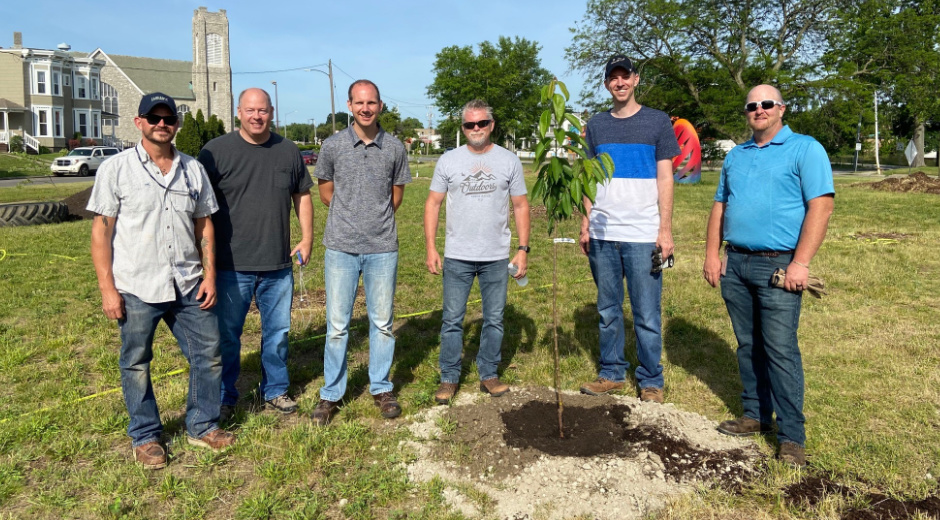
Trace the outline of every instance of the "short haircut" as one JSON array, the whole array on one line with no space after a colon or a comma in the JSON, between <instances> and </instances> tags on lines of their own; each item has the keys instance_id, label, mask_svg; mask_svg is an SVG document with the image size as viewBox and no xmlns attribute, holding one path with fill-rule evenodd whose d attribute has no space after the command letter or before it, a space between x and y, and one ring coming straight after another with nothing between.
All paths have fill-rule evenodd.
<instances>
[{"instance_id":1,"label":"short haircut","mask_svg":"<svg viewBox=\"0 0 940 520\"><path fill-rule=\"evenodd\" d=\"M464 106L461 111L462 118L465 118L467 112L471 110L485 110L488 119L494 119L492 109L484 100L478 98L472 100L466 104Z\"/></svg>"},{"instance_id":2,"label":"short haircut","mask_svg":"<svg viewBox=\"0 0 940 520\"><path fill-rule=\"evenodd\" d=\"M360 79L355 81L349 86L348 93L348 97L349 101L352 101L352 92L354 88L358 85L369 85L373 87L376 91L378 99L381 103L381 97L380 92L378 87L375 83L370 80L364 79Z\"/></svg>"},{"instance_id":3,"label":"short haircut","mask_svg":"<svg viewBox=\"0 0 940 520\"><path fill-rule=\"evenodd\" d=\"M263 89L255 87L251 87L246 89L241 92L238 98L238 106L240 106L243 98L246 93L250 90L260 90L265 96L267 101L267 105L272 108L273 104L270 95Z\"/></svg>"}]
</instances>

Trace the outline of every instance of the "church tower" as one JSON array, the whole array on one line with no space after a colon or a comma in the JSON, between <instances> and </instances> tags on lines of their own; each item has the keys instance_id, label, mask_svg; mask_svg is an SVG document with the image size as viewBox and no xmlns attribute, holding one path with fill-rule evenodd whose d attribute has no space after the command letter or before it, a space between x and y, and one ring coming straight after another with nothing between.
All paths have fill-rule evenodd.
<instances>
[{"instance_id":1,"label":"church tower","mask_svg":"<svg viewBox=\"0 0 940 520\"><path fill-rule=\"evenodd\" d=\"M216 12L209 12L206 7L200 7L194 11L193 24L193 44L192 87L196 102L193 112L201 108L207 121L213 113L224 122L226 131L233 131L233 109L232 76L230 61L229 26L226 12L223 8Z\"/></svg>"}]
</instances>

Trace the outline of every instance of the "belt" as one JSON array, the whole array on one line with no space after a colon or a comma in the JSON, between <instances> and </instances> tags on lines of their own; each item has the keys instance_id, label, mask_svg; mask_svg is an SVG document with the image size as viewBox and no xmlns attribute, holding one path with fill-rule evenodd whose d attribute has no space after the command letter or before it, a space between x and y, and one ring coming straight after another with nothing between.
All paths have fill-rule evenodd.
<instances>
[{"instance_id":1,"label":"belt","mask_svg":"<svg viewBox=\"0 0 940 520\"><path fill-rule=\"evenodd\" d=\"M750 256L769 257L777 257L782 255L793 254L795 250L775 251L756 251L738 247L728 244L726 246L726 251L729 251Z\"/></svg>"}]
</instances>

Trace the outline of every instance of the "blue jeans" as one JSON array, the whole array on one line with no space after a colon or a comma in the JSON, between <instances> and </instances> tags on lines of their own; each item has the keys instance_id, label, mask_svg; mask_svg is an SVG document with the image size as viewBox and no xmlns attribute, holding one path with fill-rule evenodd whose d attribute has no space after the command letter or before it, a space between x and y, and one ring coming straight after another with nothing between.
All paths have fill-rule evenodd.
<instances>
[{"instance_id":1,"label":"blue jeans","mask_svg":"<svg viewBox=\"0 0 940 520\"><path fill-rule=\"evenodd\" d=\"M216 321L210 312L199 308L200 302L196 300L199 285L188 294L182 296L177 289L177 300L155 304L145 303L132 294L124 294L125 318L118 320L122 344L119 362L123 395L130 418L128 433L135 447L160 439L163 429L150 375L150 363L153 358L152 345L155 331L162 318L177 340L182 353L190 366L185 425L190 437L200 438L218 428L220 408L219 383L222 371L219 346L219 335Z\"/></svg>"},{"instance_id":2,"label":"blue jeans","mask_svg":"<svg viewBox=\"0 0 940 520\"><path fill-rule=\"evenodd\" d=\"M219 325L223 368L221 382L222 394L221 398L224 405L236 405L239 395L235 385L240 373L240 362L241 338L246 317L253 298L260 312L262 333L261 344L261 373L260 392L265 401L287 394L289 383L287 363L288 355L288 336L290 327L293 290L293 273L291 267L282 269L273 271L240 271L218 270L217 277L218 302L214 309Z\"/></svg>"},{"instance_id":3,"label":"blue jeans","mask_svg":"<svg viewBox=\"0 0 940 520\"><path fill-rule=\"evenodd\" d=\"M461 355L463 347L463 325L469 293L475 276L478 280L482 299L483 322L480 344L476 361L481 382L497 377L497 367L501 360L501 347L503 336L503 313L507 298L508 258L495 261L476 262L445 258L443 265L443 310L439 362L442 383L458 383L461 372Z\"/></svg>"},{"instance_id":4,"label":"blue jeans","mask_svg":"<svg viewBox=\"0 0 940 520\"><path fill-rule=\"evenodd\" d=\"M766 424L772 424L772 414L776 413L778 429L778 440L793 442L801 446L805 445L805 418L803 414L804 382L802 363L797 337L802 295L772 287L770 281L774 268L786 269L792 258L791 254L774 257L762 257L727 251L727 273L721 277L721 292L726 304L738 344L737 356L743 388L742 399L744 415Z\"/></svg>"},{"instance_id":5,"label":"blue jeans","mask_svg":"<svg viewBox=\"0 0 940 520\"><path fill-rule=\"evenodd\" d=\"M661 360L662 348L661 313L662 273L651 274L652 263L651 256L656 243L636 243L599 240L591 238L589 246L589 261L593 277L598 289L597 306L599 314L600 366L599 377L618 382L624 382L629 365L624 356L625 334L623 319L624 277L626 280L634 326L639 364L634 374L640 388L663 388L664 382Z\"/></svg>"},{"instance_id":6,"label":"blue jeans","mask_svg":"<svg viewBox=\"0 0 940 520\"><path fill-rule=\"evenodd\" d=\"M365 292L368 318L370 323L369 338L369 365L370 393L374 395L392 391L393 386L389 379L395 345L395 338L392 330L394 298L397 274L398 251L370 254L353 254L327 249L325 253L324 268L325 275L327 332L324 356L324 385L320 391L321 399L338 402L345 396L347 381L347 354L349 326L361 274Z\"/></svg>"}]
</instances>

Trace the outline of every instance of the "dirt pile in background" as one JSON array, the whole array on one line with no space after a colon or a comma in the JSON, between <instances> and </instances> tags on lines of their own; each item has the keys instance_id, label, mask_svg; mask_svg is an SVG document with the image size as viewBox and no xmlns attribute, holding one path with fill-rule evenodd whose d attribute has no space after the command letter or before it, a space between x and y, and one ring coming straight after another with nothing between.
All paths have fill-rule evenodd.
<instances>
[{"instance_id":1,"label":"dirt pile in background","mask_svg":"<svg viewBox=\"0 0 940 520\"><path fill-rule=\"evenodd\" d=\"M931 177L920 170L909 175L901 176L892 176L881 181L873 183L861 183L853 184L853 186L866 186L879 191L913 193L917 193L940 194L940 178L935 176Z\"/></svg>"}]
</instances>

